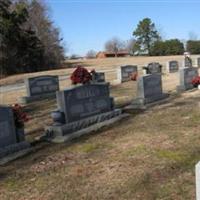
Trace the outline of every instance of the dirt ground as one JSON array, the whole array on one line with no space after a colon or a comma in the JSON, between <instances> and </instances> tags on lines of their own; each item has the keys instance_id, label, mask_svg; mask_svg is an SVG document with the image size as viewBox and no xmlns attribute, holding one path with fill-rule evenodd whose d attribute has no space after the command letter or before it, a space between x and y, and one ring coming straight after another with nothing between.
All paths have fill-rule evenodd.
<instances>
[{"instance_id":1,"label":"dirt ground","mask_svg":"<svg viewBox=\"0 0 200 200\"><path fill-rule=\"evenodd\" d=\"M77 200L81 199L86 200L99 200L103 199L124 200L184 200L195 199L195 178L194 169L195 165L200 159L200 137L199 133L200 125L199 121L200 117L200 90L194 90L179 94L174 91L179 82L178 73L169 74L163 73L163 90L170 93L170 98L163 104L150 108L143 112L131 112L129 118L109 127L75 140L67 144L53 144L45 143L37 144L38 150L30 155L6 165L0 168L0 199L12 199L23 200L27 199L44 200L58 199ZM32 141L34 137L43 133L44 124L51 124L50 112L57 107L55 100L45 100L37 103L27 105L25 108L32 118L26 125L27 140ZM129 103L136 95L136 82L129 82L117 85L111 85L111 96L115 97L116 105L119 106ZM5 103L13 103L18 96L24 94L22 90L21 93L5 93L2 102ZM166 58L161 57L159 61L166 62ZM136 64L143 66L139 61ZM106 58L103 62L108 62ZM107 76L111 77L107 71ZM119 65L123 64L121 60ZM106 70L111 68L107 66Z\"/></svg>"}]
</instances>

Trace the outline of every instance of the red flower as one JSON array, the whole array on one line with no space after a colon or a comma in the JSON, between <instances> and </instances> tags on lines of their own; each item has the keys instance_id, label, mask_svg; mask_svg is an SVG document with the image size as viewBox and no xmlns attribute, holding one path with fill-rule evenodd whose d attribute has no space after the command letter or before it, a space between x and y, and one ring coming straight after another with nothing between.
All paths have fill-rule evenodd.
<instances>
[{"instance_id":1,"label":"red flower","mask_svg":"<svg viewBox=\"0 0 200 200\"><path fill-rule=\"evenodd\" d=\"M136 72L131 74L131 79L132 81L136 81L138 76L138 73Z\"/></svg>"},{"instance_id":2,"label":"red flower","mask_svg":"<svg viewBox=\"0 0 200 200\"><path fill-rule=\"evenodd\" d=\"M70 78L71 78L72 82L72 84L76 84L80 83L85 84L90 82L91 79L92 81L92 76L88 71L88 70L80 66L78 66L74 72L72 74Z\"/></svg>"},{"instance_id":3,"label":"red flower","mask_svg":"<svg viewBox=\"0 0 200 200\"><path fill-rule=\"evenodd\" d=\"M18 128L22 128L24 127L24 123L28 121L29 121L29 117L27 115L23 110L22 106L21 106L18 104L14 104L12 107L13 112L14 116L15 126Z\"/></svg>"},{"instance_id":4,"label":"red flower","mask_svg":"<svg viewBox=\"0 0 200 200\"><path fill-rule=\"evenodd\" d=\"M200 76L196 76L198 77L193 78L191 83L192 83L193 86L196 87L200 84Z\"/></svg>"}]
</instances>

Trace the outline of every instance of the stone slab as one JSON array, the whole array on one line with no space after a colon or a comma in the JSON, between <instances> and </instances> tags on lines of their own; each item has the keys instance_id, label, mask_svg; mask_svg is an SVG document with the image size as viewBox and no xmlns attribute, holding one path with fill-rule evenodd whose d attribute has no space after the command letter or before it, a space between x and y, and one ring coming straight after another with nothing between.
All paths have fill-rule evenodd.
<instances>
[{"instance_id":1,"label":"stone slab","mask_svg":"<svg viewBox=\"0 0 200 200\"><path fill-rule=\"evenodd\" d=\"M121 115L121 110L119 109L115 109L115 110L108 112L100 114L90 117L86 118L73 122L61 125L57 125L49 126L45 128L45 132L46 132L48 137L55 137L67 135L77 131L88 127L94 124L97 124L103 121L105 121L115 117Z\"/></svg>"},{"instance_id":2,"label":"stone slab","mask_svg":"<svg viewBox=\"0 0 200 200\"><path fill-rule=\"evenodd\" d=\"M174 61L171 61L167 62L166 69L167 72L169 73L173 73L178 71L179 69L179 65L178 61L172 60Z\"/></svg>"},{"instance_id":3,"label":"stone slab","mask_svg":"<svg viewBox=\"0 0 200 200\"><path fill-rule=\"evenodd\" d=\"M137 66L135 65L123 65L125 66L121 66L117 71L117 76L120 83L129 81L131 80L131 76L133 73L137 73L138 71Z\"/></svg>"},{"instance_id":4,"label":"stone slab","mask_svg":"<svg viewBox=\"0 0 200 200\"><path fill-rule=\"evenodd\" d=\"M36 96L28 97L29 96L20 97L19 99L19 103L22 104L26 104L42 100L47 99L52 99L56 98L56 93L47 93L49 94L45 94Z\"/></svg>"},{"instance_id":5,"label":"stone slab","mask_svg":"<svg viewBox=\"0 0 200 200\"><path fill-rule=\"evenodd\" d=\"M192 89L194 88L191 82L194 77L198 76L198 69L194 67L184 67L186 68L182 68L179 70L179 74L180 84L181 85L177 86L177 92L182 92L187 90Z\"/></svg>"},{"instance_id":6,"label":"stone slab","mask_svg":"<svg viewBox=\"0 0 200 200\"><path fill-rule=\"evenodd\" d=\"M59 90L59 80L58 76L52 76L49 75L45 76L41 76L29 78L25 79L25 83L27 91L27 95L28 97L35 96L39 96L44 94L53 93L57 93L55 92Z\"/></svg>"},{"instance_id":7,"label":"stone slab","mask_svg":"<svg viewBox=\"0 0 200 200\"><path fill-rule=\"evenodd\" d=\"M62 143L71 141L71 140L82 136L83 135L89 134L89 133L97 131L104 127L112 125L112 124L117 122L121 120L130 116L130 115L126 113L127 114L122 114L114 117L105 121L99 122L83 129L73 132L73 133L62 136L58 136L53 138L48 138L49 141L55 143Z\"/></svg>"},{"instance_id":8,"label":"stone slab","mask_svg":"<svg viewBox=\"0 0 200 200\"><path fill-rule=\"evenodd\" d=\"M57 92L57 98L58 110L63 113L64 113L65 117L65 123L68 123L78 121L84 118L85 118L106 112L112 111L114 106L114 102L112 97L109 96L109 84L107 83L99 83L97 84L91 84L79 86L62 91Z\"/></svg>"}]
</instances>

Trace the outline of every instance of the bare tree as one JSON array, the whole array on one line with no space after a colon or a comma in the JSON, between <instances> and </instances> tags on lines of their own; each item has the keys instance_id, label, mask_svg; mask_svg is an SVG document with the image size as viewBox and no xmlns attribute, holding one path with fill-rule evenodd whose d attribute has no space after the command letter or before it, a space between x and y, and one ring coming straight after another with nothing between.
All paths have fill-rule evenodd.
<instances>
[{"instance_id":1,"label":"bare tree","mask_svg":"<svg viewBox=\"0 0 200 200\"><path fill-rule=\"evenodd\" d=\"M90 59L91 58L95 58L96 56L96 52L93 50L89 50L86 55L86 57Z\"/></svg>"},{"instance_id":2,"label":"bare tree","mask_svg":"<svg viewBox=\"0 0 200 200\"><path fill-rule=\"evenodd\" d=\"M127 39L126 46L126 50L131 54L129 55L133 55L135 50L134 49L134 45L136 44L136 40L134 39L129 39L128 41Z\"/></svg>"},{"instance_id":3,"label":"bare tree","mask_svg":"<svg viewBox=\"0 0 200 200\"><path fill-rule=\"evenodd\" d=\"M198 40L198 36L195 32L191 31L190 31L188 35L189 35L189 40Z\"/></svg>"},{"instance_id":4,"label":"bare tree","mask_svg":"<svg viewBox=\"0 0 200 200\"><path fill-rule=\"evenodd\" d=\"M117 56L117 53L121 50L125 49L125 42L124 42L120 39L116 37L113 38L109 40L105 43L105 50L108 51L109 51L116 54L114 55Z\"/></svg>"}]
</instances>

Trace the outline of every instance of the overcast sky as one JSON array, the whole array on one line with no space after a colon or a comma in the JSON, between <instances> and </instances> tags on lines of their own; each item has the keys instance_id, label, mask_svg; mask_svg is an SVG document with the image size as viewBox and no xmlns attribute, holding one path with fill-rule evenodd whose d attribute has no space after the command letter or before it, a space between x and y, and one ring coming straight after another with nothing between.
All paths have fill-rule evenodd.
<instances>
[{"instance_id":1,"label":"overcast sky","mask_svg":"<svg viewBox=\"0 0 200 200\"><path fill-rule=\"evenodd\" d=\"M132 38L132 33L140 20L146 17L151 18L165 39L175 38L184 39L188 39L190 35L196 36L197 35L200 40L200 1L194 0L179 0L171 1L173 0L153 1L149 0L141 1L127 0L123 1L113 0L72 0L46 0L51 8L52 14L52 18L55 23L61 30L62 35L64 39L69 46L69 54L74 54L85 55L88 50L92 49L98 51L104 49L104 43L109 39L115 36L125 40Z\"/></svg>"}]
</instances>

